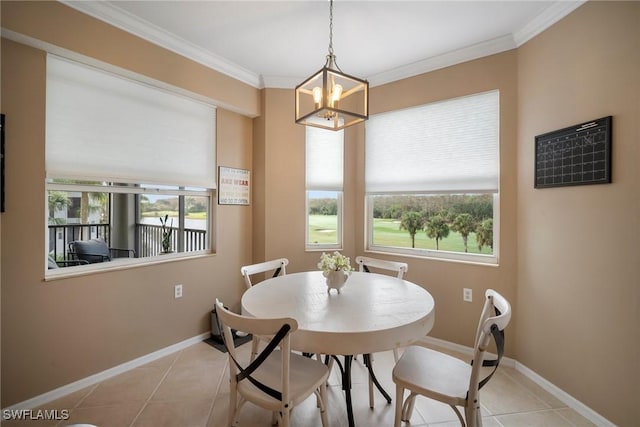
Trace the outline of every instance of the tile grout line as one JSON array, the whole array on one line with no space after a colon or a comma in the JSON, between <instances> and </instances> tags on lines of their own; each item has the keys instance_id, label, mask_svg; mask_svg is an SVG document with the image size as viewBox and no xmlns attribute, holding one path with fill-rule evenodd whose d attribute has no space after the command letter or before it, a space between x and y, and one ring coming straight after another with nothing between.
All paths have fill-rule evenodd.
<instances>
[{"instance_id":1,"label":"tile grout line","mask_svg":"<svg viewBox=\"0 0 640 427\"><path fill-rule=\"evenodd\" d=\"M145 401L129 425L129 427L133 427L135 423L142 413L160 386L169 374L173 368L175 364L184 350L183 348L179 353L172 362L156 386Z\"/></svg>"},{"instance_id":2,"label":"tile grout line","mask_svg":"<svg viewBox=\"0 0 640 427\"><path fill-rule=\"evenodd\" d=\"M206 426L210 425L211 418L215 404L216 400L217 400L220 393L221 388L225 378L225 374L227 371L229 362L228 357L225 357L225 361L223 370L217 385L215 394L211 402L211 404L207 418L207 422Z\"/></svg>"},{"instance_id":3,"label":"tile grout line","mask_svg":"<svg viewBox=\"0 0 640 427\"><path fill-rule=\"evenodd\" d=\"M101 383L97 383L90 386L90 390L81 398L76 402L70 410L70 415L72 414L74 410L78 409L81 404L88 398L88 396L92 394L95 390ZM67 422L69 420L60 420L59 422L55 424L55 427L61 427L63 422Z\"/></svg>"},{"instance_id":4,"label":"tile grout line","mask_svg":"<svg viewBox=\"0 0 640 427\"><path fill-rule=\"evenodd\" d=\"M524 390L527 394L531 396L535 399L540 402L548 409L559 409L559 408L555 408L549 403L545 401L540 397L532 390L520 381L510 375L508 371L504 370L503 371L505 375L509 380L516 384L520 388ZM568 406L562 402L565 406L559 407L562 408L568 408Z\"/></svg>"}]
</instances>

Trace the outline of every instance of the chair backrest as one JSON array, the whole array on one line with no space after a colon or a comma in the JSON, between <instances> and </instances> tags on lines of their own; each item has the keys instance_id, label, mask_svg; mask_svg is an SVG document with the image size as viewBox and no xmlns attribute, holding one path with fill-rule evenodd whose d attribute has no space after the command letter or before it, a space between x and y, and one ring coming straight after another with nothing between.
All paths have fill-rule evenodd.
<instances>
[{"instance_id":1,"label":"chair backrest","mask_svg":"<svg viewBox=\"0 0 640 427\"><path fill-rule=\"evenodd\" d=\"M93 239L86 241L80 240L69 243L69 249L77 259L86 261L89 263L98 263L107 261L111 261L111 256L109 248L106 242L100 239Z\"/></svg>"},{"instance_id":2,"label":"chair backrest","mask_svg":"<svg viewBox=\"0 0 640 427\"><path fill-rule=\"evenodd\" d=\"M230 381L236 384L240 381L247 380L266 393L270 395L268 391L264 390L255 383L255 379L251 377L251 372L256 369L277 345L280 349L282 366L281 389L276 391L281 393L280 402L289 402L290 357L291 353L290 342L290 334L296 331L298 327L297 321L292 318L257 318L236 314L226 309L221 301L216 298L216 315L221 324L221 328L229 359ZM255 335L266 336L277 336L281 334L279 342L273 339L261 353L249 363L243 364L238 359L233 342L232 329Z\"/></svg>"},{"instance_id":3,"label":"chair backrest","mask_svg":"<svg viewBox=\"0 0 640 427\"><path fill-rule=\"evenodd\" d=\"M370 272L370 268L375 268L397 272L397 277L401 279L405 276L404 275L408 270L408 263L383 260L379 259L361 256L356 257L356 262L359 266L359 272Z\"/></svg>"},{"instance_id":4,"label":"chair backrest","mask_svg":"<svg viewBox=\"0 0 640 427\"><path fill-rule=\"evenodd\" d=\"M274 271L272 277L276 277L279 275L286 275L286 267L289 261L285 258L278 259L250 265L242 266L240 270L248 290L254 284L252 284L250 275L251 276L255 274L264 273L268 271Z\"/></svg>"},{"instance_id":5,"label":"chair backrest","mask_svg":"<svg viewBox=\"0 0 640 427\"><path fill-rule=\"evenodd\" d=\"M511 314L511 307L508 301L496 291L488 288L485 292L485 301L478 325L476 335L468 395L468 400L473 401L476 399L479 389L483 387L489 380L495 372L498 367L504 352L504 330L510 322ZM484 360L486 352L492 338L495 344L497 353L496 359L490 360ZM494 369L484 378L480 379L481 367L493 367Z\"/></svg>"}]
</instances>

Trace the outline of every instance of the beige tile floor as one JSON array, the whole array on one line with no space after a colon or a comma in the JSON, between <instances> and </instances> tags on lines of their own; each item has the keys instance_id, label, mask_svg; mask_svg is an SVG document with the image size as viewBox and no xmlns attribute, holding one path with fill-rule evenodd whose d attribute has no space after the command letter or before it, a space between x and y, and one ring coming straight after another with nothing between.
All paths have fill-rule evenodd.
<instances>
[{"instance_id":1,"label":"beige tile floor","mask_svg":"<svg viewBox=\"0 0 640 427\"><path fill-rule=\"evenodd\" d=\"M227 427L228 393L228 369L227 356L205 343L200 343L173 354L109 379L45 405L42 409L69 409L70 419L63 421L4 421L1 426L61 427L75 423L88 423L103 427ZM594 426L589 421L513 369L502 366L480 393L485 427L504 426ZM380 394L376 393L375 409L371 410L368 405L368 388L366 370L359 359L353 366L353 405L357 427L374 427L393 426L394 404L387 404ZM415 427L436 426L440 427L459 426L456 416L448 406L419 397L410 426ZM328 406L329 424L336 427L347 427L345 404L336 367L330 377L328 390L329 398ZM321 421L312 397L293 411L292 426L305 427L321 427ZM395 388L391 378L393 363L392 351L375 354L375 370L379 380L394 398ZM271 425L271 414L247 403L243 408L239 421L241 427L267 427ZM240 351L248 353L249 343L240 347Z\"/></svg>"}]
</instances>

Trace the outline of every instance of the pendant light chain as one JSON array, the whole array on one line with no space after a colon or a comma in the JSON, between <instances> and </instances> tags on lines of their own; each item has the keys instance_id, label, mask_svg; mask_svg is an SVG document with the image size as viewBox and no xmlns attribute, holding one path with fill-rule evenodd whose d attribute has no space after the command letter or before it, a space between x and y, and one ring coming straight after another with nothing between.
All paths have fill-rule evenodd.
<instances>
[{"instance_id":1,"label":"pendant light chain","mask_svg":"<svg viewBox=\"0 0 640 427\"><path fill-rule=\"evenodd\" d=\"M334 56L332 39L333 37L333 0L330 0L330 12L329 16L330 20L330 24L329 29L330 29L329 40L329 54L330 56Z\"/></svg>"},{"instance_id":2,"label":"pendant light chain","mask_svg":"<svg viewBox=\"0 0 640 427\"><path fill-rule=\"evenodd\" d=\"M330 29L329 38L329 46L326 64L328 68L337 70L343 72L338 65L336 60L336 56L333 50L333 0L330 0L330 12L329 16L330 20L329 31Z\"/></svg>"}]
</instances>

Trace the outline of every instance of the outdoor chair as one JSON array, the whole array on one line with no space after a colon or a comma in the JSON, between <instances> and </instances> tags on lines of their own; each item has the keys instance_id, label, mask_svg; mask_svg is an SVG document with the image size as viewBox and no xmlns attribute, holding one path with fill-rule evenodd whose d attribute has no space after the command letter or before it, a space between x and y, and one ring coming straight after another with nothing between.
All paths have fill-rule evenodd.
<instances>
[{"instance_id":1,"label":"outdoor chair","mask_svg":"<svg viewBox=\"0 0 640 427\"><path fill-rule=\"evenodd\" d=\"M511 309L509 302L494 290L489 289L485 293L486 298L476 333L473 358L471 364L453 356L423 347L411 346L404 353L393 369L392 378L396 385L395 427L400 427L401 420L408 422L411 417L416 396L421 395L448 404L455 412L463 427L482 427L482 420L480 408L479 391L489 380L498 368L504 351L504 329L510 321ZM495 359L485 360L485 354L492 338L495 343L497 355ZM480 380L481 370L484 366L493 368L484 378ZM405 389L411 393L403 403ZM465 408L463 417L457 406Z\"/></svg>"},{"instance_id":2,"label":"outdoor chair","mask_svg":"<svg viewBox=\"0 0 640 427\"><path fill-rule=\"evenodd\" d=\"M50 254L48 257L48 268L49 270L53 269L57 269L61 267L75 266L80 265L85 265L89 263L85 260L80 260L76 259L68 260L55 260Z\"/></svg>"},{"instance_id":3,"label":"outdoor chair","mask_svg":"<svg viewBox=\"0 0 640 427\"><path fill-rule=\"evenodd\" d=\"M80 240L69 243L69 253L74 259L87 261L89 263L99 263L111 261L114 258L118 258L135 257L135 251L131 249L110 248L104 240L100 239L92 239L90 240Z\"/></svg>"},{"instance_id":4,"label":"outdoor chair","mask_svg":"<svg viewBox=\"0 0 640 427\"><path fill-rule=\"evenodd\" d=\"M226 309L221 301L216 299L216 315L222 331L229 361L229 414L228 425L233 426L237 423L240 410L247 401L273 412L274 426L277 421L278 427L289 427L292 409L312 395L316 396L323 427L328 427L326 408L327 404L326 384L330 369L322 362L290 352L290 334L295 332L298 327L296 320L291 318L273 318L265 319L238 315ZM240 359L233 343L232 329L252 334L272 337L266 347L256 359L244 364Z\"/></svg>"},{"instance_id":5,"label":"outdoor chair","mask_svg":"<svg viewBox=\"0 0 640 427\"><path fill-rule=\"evenodd\" d=\"M369 257L359 256L355 258L361 272L377 272L380 270L396 272L399 279L403 279L404 275L408 270L408 263L383 260ZM375 377L370 374L369 377L369 398L370 408L374 408L373 389ZM369 364L372 372L373 370L373 355L367 354L362 357L364 357L365 364ZM397 362L399 358L398 350L393 348L394 362Z\"/></svg>"}]
</instances>

